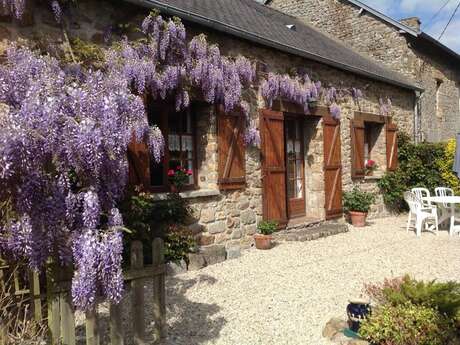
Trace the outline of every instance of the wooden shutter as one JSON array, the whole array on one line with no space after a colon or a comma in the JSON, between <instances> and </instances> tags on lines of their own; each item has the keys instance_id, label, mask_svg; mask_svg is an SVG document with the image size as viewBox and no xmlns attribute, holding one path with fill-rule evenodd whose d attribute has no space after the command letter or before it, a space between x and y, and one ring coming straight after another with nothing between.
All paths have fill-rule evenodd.
<instances>
[{"instance_id":1,"label":"wooden shutter","mask_svg":"<svg viewBox=\"0 0 460 345\"><path fill-rule=\"evenodd\" d=\"M137 142L134 136L128 146L129 175L129 184L132 186L140 186L143 190L149 188L150 184L150 155L148 147L145 142Z\"/></svg>"},{"instance_id":2,"label":"wooden shutter","mask_svg":"<svg viewBox=\"0 0 460 345\"><path fill-rule=\"evenodd\" d=\"M225 114L222 107L218 107L217 115L218 121L218 151L219 155L218 164L218 168L219 176L218 181L220 189L235 189L244 188L246 184L245 175L245 147L243 139L245 124L245 117L240 113Z\"/></svg>"},{"instance_id":3,"label":"wooden shutter","mask_svg":"<svg viewBox=\"0 0 460 345\"><path fill-rule=\"evenodd\" d=\"M324 151L324 163L325 185L325 203L326 219L340 218L343 212L342 203L342 175L341 152L340 122L329 116L323 118L323 129Z\"/></svg>"},{"instance_id":4,"label":"wooden shutter","mask_svg":"<svg viewBox=\"0 0 460 345\"><path fill-rule=\"evenodd\" d=\"M364 148L365 128L364 121L360 120L351 120L351 152L352 166L351 168L352 178L359 178L365 176Z\"/></svg>"},{"instance_id":5,"label":"wooden shutter","mask_svg":"<svg viewBox=\"0 0 460 345\"><path fill-rule=\"evenodd\" d=\"M387 166L387 171L395 171L398 166L398 156L397 133L398 130L395 124L391 122L387 122L386 127L386 144Z\"/></svg>"},{"instance_id":6,"label":"wooden shutter","mask_svg":"<svg viewBox=\"0 0 460 345\"><path fill-rule=\"evenodd\" d=\"M281 227L287 224L286 178L284 127L284 117L282 112L265 109L261 111L260 125L261 129L262 163L263 202L263 216L265 220L273 220L278 222Z\"/></svg>"}]
</instances>

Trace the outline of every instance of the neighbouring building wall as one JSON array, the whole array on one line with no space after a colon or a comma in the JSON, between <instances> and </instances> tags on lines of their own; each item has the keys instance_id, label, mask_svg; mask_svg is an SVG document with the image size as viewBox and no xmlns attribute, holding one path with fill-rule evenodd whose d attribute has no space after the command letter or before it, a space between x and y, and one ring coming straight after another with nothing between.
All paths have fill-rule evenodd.
<instances>
[{"instance_id":1,"label":"neighbouring building wall","mask_svg":"<svg viewBox=\"0 0 460 345\"><path fill-rule=\"evenodd\" d=\"M260 148L250 147L246 148L246 187L235 191L220 191L218 185L218 157L216 109L213 105L201 105L196 112L196 134L198 173L198 189L183 194L189 200L194 214L194 219L188 227L197 234L201 245L249 246L252 242L252 235L256 230L256 223L262 219L262 181ZM390 97L393 102L392 112L393 122L398 125L399 130L411 134L413 130L414 106L414 92L384 83L375 81L308 60L297 57L216 32L211 32L201 27L186 25L190 34L207 33L211 42L218 43L223 54L235 56L241 54L253 60L265 63L269 71L285 73L292 69L301 67L307 70L313 80L322 80L324 86L354 87L362 89L366 96L357 104L350 97L341 103L342 112L341 127L342 180L344 190L349 190L355 185L360 185L365 189L378 194L377 177L386 170L383 163L375 176L354 180L351 176L351 163L350 120L354 118L356 111L379 114L379 97ZM100 44L107 28L118 23L130 23L134 26L140 25L148 10L118 3L115 8L108 2L96 2L80 0L74 15L76 20L67 33L70 38L76 37ZM305 135L306 185L310 194L307 199L308 216L324 220L324 191L322 119L305 116L304 135ZM49 9L35 8L33 19L19 25L4 17L0 17L0 49L3 53L7 40L28 39L35 45L45 49L54 46L62 46L66 44L62 29L55 22ZM243 94L250 105L250 117L258 126L260 109L266 107L257 85ZM374 217L388 214L384 206L380 195L370 214ZM129 38L136 38L139 34L135 32L129 34ZM385 141L385 134L383 130L378 139Z\"/></svg>"},{"instance_id":2,"label":"neighbouring building wall","mask_svg":"<svg viewBox=\"0 0 460 345\"><path fill-rule=\"evenodd\" d=\"M396 71L401 73L418 82L425 91L420 102L421 117L420 121L421 129L418 139L425 139L429 141L441 141L454 136L460 129L460 110L458 105L459 99L457 87L460 77L460 63L455 62L440 49L435 47L430 49L419 47L420 38L413 38L409 35L400 33L399 29L352 4L345 0L271 0L269 6L299 18L305 22L318 28L337 40L350 46L360 53L366 55ZM409 18L400 22L418 31L420 24L417 18ZM436 102L436 85L438 79L442 81L438 106Z\"/></svg>"}]
</instances>

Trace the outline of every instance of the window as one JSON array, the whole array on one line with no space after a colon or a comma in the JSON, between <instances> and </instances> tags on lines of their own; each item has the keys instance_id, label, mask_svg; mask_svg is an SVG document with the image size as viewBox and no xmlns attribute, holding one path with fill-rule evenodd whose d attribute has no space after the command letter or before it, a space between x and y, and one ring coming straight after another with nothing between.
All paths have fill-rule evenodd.
<instances>
[{"instance_id":1,"label":"window","mask_svg":"<svg viewBox=\"0 0 460 345\"><path fill-rule=\"evenodd\" d=\"M458 96L457 95L458 105L458 112L460 115L460 83L457 83L456 86L457 86L457 90Z\"/></svg>"},{"instance_id":2,"label":"window","mask_svg":"<svg viewBox=\"0 0 460 345\"><path fill-rule=\"evenodd\" d=\"M364 125L364 159L365 161L377 158L377 154L375 154L377 141L382 131L382 125L377 123L365 122Z\"/></svg>"},{"instance_id":3,"label":"window","mask_svg":"<svg viewBox=\"0 0 460 345\"><path fill-rule=\"evenodd\" d=\"M352 163L352 178L361 178L367 175L376 175L376 172L382 172L386 165L387 170L394 170L397 166L397 139L396 141L397 128L391 121L391 119L373 114L361 113L355 113L355 119L351 121L351 137L352 149L351 153ZM371 160L375 164L369 164Z\"/></svg>"},{"instance_id":4,"label":"window","mask_svg":"<svg viewBox=\"0 0 460 345\"><path fill-rule=\"evenodd\" d=\"M288 197L291 199L296 199L303 198L304 193L303 189L304 181L304 170L303 166L304 162L302 137L303 139L302 130L302 122L299 120L294 118L290 118L285 120L286 134L286 155L288 175L287 184Z\"/></svg>"},{"instance_id":5,"label":"window","mask_svg":"<svg viewBox=\"0 0 460 345\"><path fill-rule=\"evenodd\" d=\"M439 79L436 79L436 106L435 104L436 110L436 114L437 118L442 119L443 115L441 109L440 100L441 102L441 89L443 81Z\"/></svg>"},{"instance_id":6,"label":"window","mask_svg":"<svg viewBox=\"0 0 460 345\"><path fill-rule=\"evenodd\" d=\"M168 107L149 110L149 122L158 126L162 131L165 138L165 155L163 161L158 164L151 160L150 163L150 183L153 190L162 191L166 190L169 185L167 176L168 170L180 167L190 169L193 173L184 189L190 189L194 187L196 183L196 165L195 134L193 106L184 111L178 112Z\"/></svg>"}]
</instances>

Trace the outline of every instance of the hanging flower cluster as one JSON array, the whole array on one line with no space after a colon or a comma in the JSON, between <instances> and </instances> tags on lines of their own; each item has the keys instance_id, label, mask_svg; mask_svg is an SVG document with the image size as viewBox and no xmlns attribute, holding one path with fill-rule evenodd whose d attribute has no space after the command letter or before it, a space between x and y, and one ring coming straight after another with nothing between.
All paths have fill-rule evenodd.
<instances>
[{"instance_id":1,"label":"hanging flower cluster","mask_svg":"<svg viewBox=\"0 0 460 345\"><path fill-rule=\"evenodd\" d=\"M268 107L271 107L274 100L279 98L284 99L302 106L305 114L310 114L310 103L318 101L319 96L321 92L321 82L312 82L307 74L301 76L292 77L286 74L282 75L273 73L269 73L267 79L262 82L261 88L261 92L266 102Z\"/></svg>"},{"instance_id":2,"label":"hanging flower cluster","mask_svg":"<svg viewBox=\"0 0 460 345\"><path fill-rule=\"evenodd\" d=\"M292 77L286 74L282 75L273 73L269 73L267 78L262 83L261 88L261 92L269 108L275 99L283 99L302 106L305 114L309 114L311 109L318 101L322 100L329 108L332 117L339 120L341 116L341 109L338 103L350 95L357 104L364 95L360 89L354 87L350 89L343 88L337 89L334 87L324 88L320 81L313 82L307 74L299 75Z\"/></svg>"},{"instance_id":3,"label":"hanging flower cluster","mask_svg":"<svg viewBox=\"0 0 460 345\"><path fill-rule=\"evenodd\" d=\"M384 116L388 116L391 114L392 108L392 104L391 99L387 97L386 99L385 99L381 97L379 99L379 108L380 114Z\"/></svg>"},{"instance_id":4,"label":"hanging flower cluster","mask_svg":"<svg viewBox=\"0 0 460 345\"><path fill-rule=\"evenodd\" d=\"M23 17L25 11L26 5L26 0L2 0L0 5L6 13L12 14L15 18L20 19ZM60 3L56 0L51 0L53 1L49 1L50 6L55 16L56 21L59 23L61 20L61 16L62 12Z\"/></svg>"},{"instance_id":5,"label":"hanging flower cluster","mask_svg":"<svg viewBox=\"0 0 460 345\"><path fill-rule=\"evenodd\" d=\"M160 16L152 13L142 22L142 30L147 36L147 41L135 42L123 41L120 46L109 50L107 54L108 67L110 72L124 78L132 85L137 93L141 94L147 91L153 95L154 99L164 99L174 97L177 111L187 108L190 102L190 89L199 92L206 102L213 104L223 104L226 112L232 111L236 107L241 105L242 89L252 84L255 78L255 70L253 65L247 58L240 56L234 59L222 56L217 45L213 45L208 43L205 35L196 36L188 44L186 40L186 30L181 21L177 18L165 20Z\"/></svg>"},{"instance_id":6,"label":"hanging flower cluster","mask_svg":"<svg viewBox=\"0 0 460 345\"><path fill-rule=\"evenodd\" d=\"M0 101L3 105L0 121L0 180L2 198L11 199L15 215L14 219L0 221L0 256L27 262L32 269L40 270L49 256L56 257L62 266L74 262L76 269L72 290L75 304L80 308L87 308L94 300L95 294L100 294L115 302L119 301L122 289L121 268L121 234L118 226L122 224L121 217L115 206L123 194L127 182L128 168L126 149L134 133L137 140L164 141L157 130L149 128L142 99L132 93L125 80L117 78L116 74L88 71L63 70L55 59L47 56L40 56L26 48L12 46L7 50L6 63L0 67ZM161 149L153 145L152 155L158 160L161 155Z\"/></svg>"}]
</instances>

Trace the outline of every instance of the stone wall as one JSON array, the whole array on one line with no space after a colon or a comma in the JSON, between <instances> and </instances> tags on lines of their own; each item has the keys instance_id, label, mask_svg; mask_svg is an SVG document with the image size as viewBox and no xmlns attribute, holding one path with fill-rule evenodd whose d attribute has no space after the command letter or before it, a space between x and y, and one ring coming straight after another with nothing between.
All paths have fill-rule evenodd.
<instances>
[{"instance_id":1,"label":"stone wall","mask_svg":"<svg viewBox=\"0 0 460 345\"><path fill-rule=\"evenodd\" d=\"M418 82L425 91L420 103L421 119L421 131L419 139L425 139L429 141L441 141L453 136L460 130L460 113L458 84L460 80L460 70L458 60L454 66L451 58L440 49L435 48L427 49L418 48L420 39L412 39L410 35L400 33L398 28L365 11L361 12L360 8L344 0L271 0L270 6L297 17L323 31L339 41L348 45L357 51L374 59ZM416 29L420 24L417 18L407 18L403 23ZM436 80L442 80L438 108L436 104Z\"/></svg>"},{"instance_id":2,"label":"stone wall","mask_svg":"<svg viewBox=\"0 0 460 345\"><path fill-rule=\"evenodd\" d=\"M202 246L213 246L225 244L226 248L250 246L257 222L262 219L262 190L260 152L260 148L248 148L246 154L246 176L247 188L235 191L219 191L217 183L217 163L218 157L216 116L214 106L202 106L197 112L197 126L198 190L184 194L188 199L195 215L196 223L189 226L196 233ZM327 86L339 86L345 88L357 87L365 91L365 98L356 104L350 97L341 103L342 112L341 129L343 174L343 182L344 190L349 190L356 184L363 185L366 189L378 192L375 178L368 178L358 181L352 181L351 172L350 122L356 111L360 111L379 114L379 97L390 97L393 102L392 116L399 129L409 134L413 132L414 104L414 92L359 76L308 60L297 57L216 32L210 32L202 27L187 25L190 35L204 32L208 34L209 40L219 44L223 53L234 56L241 54L253 60L265 63L270 71L284 73L295 67L301 67L307 70L313 79L320 80ZM74 11L75 23L70 23L70 28L67 33L70 38L77 37L100 44L108 26L115 27L117 23L130 23L136 27L149 11L128 5L124 9L120 3L115 9L108 3L79 0L79 6ZM322 219L324 214L323 143L321 119L306 118L304 127L306 155L307 216ZM38 47L49 49L61 49L67 44L63 32L53 19L49 9L34 8L33 18L24 23L18 23L0 16L0 38L4 47L7 40L29 39ZM250 116L258 126L260 107L264 109L265 105L257 86L243 94L251 107ZM386 214L381 198L373 210L373 216L381 216ZM127 33L129 38L136 38L139 34L135 31Z\"/></svg>"}]
</instances>

